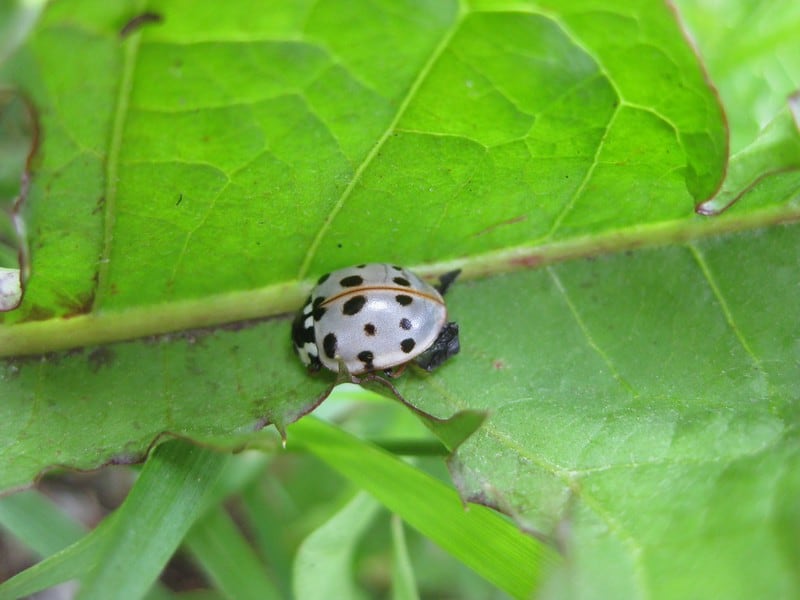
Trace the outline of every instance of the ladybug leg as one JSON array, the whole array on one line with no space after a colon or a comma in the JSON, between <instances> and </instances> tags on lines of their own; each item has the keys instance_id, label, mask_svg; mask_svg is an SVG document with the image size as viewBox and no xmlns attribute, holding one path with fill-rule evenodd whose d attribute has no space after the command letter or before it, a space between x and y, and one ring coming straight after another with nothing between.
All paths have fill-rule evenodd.
<instances>
[{"instance_id":1,"label":"ladybug leg","mask_svg":"<svg viewBox=\"0 0 800 600\"><path fill-rule=\"evenodd\" d=\"M384 373L389 377L394 379L399 377L403 374L407 367L409 363L405 363L393 368L385 370Z\"/></svg>"}]
</instances>

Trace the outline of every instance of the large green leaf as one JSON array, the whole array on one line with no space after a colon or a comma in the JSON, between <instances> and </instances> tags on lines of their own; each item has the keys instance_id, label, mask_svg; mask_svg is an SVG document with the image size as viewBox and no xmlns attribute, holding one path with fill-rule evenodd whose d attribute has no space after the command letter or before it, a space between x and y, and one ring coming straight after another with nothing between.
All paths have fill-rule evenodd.
<instances>
[{"instance_id":1,"label":"large green leaf","mask_svg":"<svg viewBox=\"0 0 800 600\"><path fill-rule=\"evenodd\" d=\"M435 374L407 373L398 383L406 399L442 417L465 408L490 409L490 419L451 461L463 494L498 506L532 529L558 537L570 558L552 589L596 596L790 596L800 593L793 567L800 557L798 410L800 229L782 224L800 218L800 146L796 105L786 104L787 86L756 82L771 45L792 57L800 56L798 36L768 36L783 24L780 7L761 15L760 53L749 53L743 35L718 48L697 10L688 21L704 57L696 56L671 9L654 2L286 2L269 6L244 0L216 6L178 1L105 3L98 0L63 0L49 6L27 44L0 68L0 82L19 85L37 108L43 136L20 217L27 225L31 272L22 303L0 327L0 457L0 487L22 486L54 464L84 468L140 458L163 431L228 448L247 441L253 428L273 421L282 426L312 408L330 380L308 377L289 350L287 312L299 305L313 279L330 268L377 259L403 263L429 275L457 266L465 271L448 300L462 331L463 353ZM727 122L701 63L720 84L737 153L727 164ZM118 31L144 10L160 15L121 37ZM787 82L799 81L797 58L784 62ZM693 213L700 202L709 213L731 205L725 215L707 219ZM738 80L758 90L759 115ZM718 59L730 46L738 49L736 62ZM708 234L753 230L706 240ZM228 327L207 326L258 318Z\"/></svg>"},{"instance_id":2,"label":"large green leaf","mask_svg":"<svg viewBox=\"0 0 800 600\"><path fill-rule=\"evenodd\" d=\"M405 388L406 396L421 397L429 385L452 400L441 411L480 405L493 414L487 424L459 450L458 482L473 498L500 506L541 532L568 525L567 544L580 590L602 597L747 597L765 593L773 597L791 597L800 592L795 566L800 555L800 513L795 502L800 492L800 439L797 426L800 407L800 326L797 315L800 268L800 227L792 226L703 243L582 262L466 285L453 291L452 302L464 324L464 351L470 366L455 363L448 374ZM483 302L461 299L483 295Z\"/></svg>"},{"instance_id":3,"label":"large green leaf","mask_svg":"<svg viewBox=\"0 0 800 600\"><path fill-rule=\"evenodd\" d=\"M675 20L665 7L620 5L610 9L585 1L550 9L498 2L463 7L454 2L292 3L266 11L260 2L238 1L223 9L169 0L150 4L163 19L121 39L119 30L141 7L135 1L105 4L92 0L73 0L50 6L31 41L6 67L3 78L24 86L37 103L47 138L36 169L37 180L23 211L30 232L33 269L22 307L6 316L8 323L87 314L113 319L114 333L102 334L89 322L88 342L162 331L170 325L153 322L166 304L181 300L191 315L171 327L208 323L200 314L210 295L240 292L237 307L219 311L216 320L284 311L299 300L291 293L284 302L272 296L252 307L246 292L285 284L369 257L420 265L526 245L612 232L629 227L691 219L693 204L708 197L720 185L726 149L722 112ZM34 351L77 343L56 327ZM148 317L134 324L120 311L145 307Z\"/></svg>"}]
</instances>

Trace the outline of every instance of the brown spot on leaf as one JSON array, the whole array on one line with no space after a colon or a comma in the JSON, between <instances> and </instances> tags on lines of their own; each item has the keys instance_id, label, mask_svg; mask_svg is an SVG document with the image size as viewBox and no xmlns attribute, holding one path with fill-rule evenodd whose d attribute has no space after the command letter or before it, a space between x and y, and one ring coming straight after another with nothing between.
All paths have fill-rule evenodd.
<instances>
[{"instance_id":1,"label":"brown spot on leaf","mask_svg":"<svg viewBox=\"0 0 800 600\"><path fill-rule=\"evenodd\" d=\"M145 25L159 23L163 22L163 16L157 12L148 11L140 14L130 19L120 30L120 38L124 38L133 33Z\"/></svg>"},{"instance_id":2,"label":"brown spot on leaf","mask_svg":"<svg viewBox=\"0 0 800 600\"><path fill-rule=\"evenodd\" d=\"M473 237L477 237L485 235L494 231L499 228L523 222L528 219L528 215L523 214L499 222L491 225L473 234Z\"/></svg>"},{"instance_id":3,"label":"brown spot on leaf","mask_svg":"<svg viewBox=\"0 0 800 600\"><path fill-rule=\"evenodd\" d=\"M54 317L54 313L52 309L43 307L39 305L33 305L29 307L26 319L26 321L41 321L49 319Z\"/></svg>"},{"instance_id":4,"label":"brown spot on leaf","mask_svg":"<svg viewBox=\"0 0 800 600\"><path fill-rule=\"evenodd\" d=\"M514 257L509 260L509 264L514 267L531 268L539 266L543 263L543 258L538 255L523 255L525 256Z\"/></svg>"},{"instance_id":5,"label":"brown spot on leaf","mask_svg":"<svg viewBox=\"0 0 800 600\"><path fill-rule=\"evenodd\" d=\"M99 196L91 213L93 216L99 214L104 210L105 204L105 195Z\"/></svg>"}]
</instances>

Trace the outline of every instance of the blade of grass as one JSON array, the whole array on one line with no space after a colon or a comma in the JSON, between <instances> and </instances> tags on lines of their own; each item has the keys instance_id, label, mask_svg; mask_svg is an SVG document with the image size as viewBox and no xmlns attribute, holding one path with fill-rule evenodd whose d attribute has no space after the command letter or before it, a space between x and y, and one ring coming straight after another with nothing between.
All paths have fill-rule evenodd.
<instances>
[{"instance_id":1,"label":"blade of grass","mask_svg":"<svg viewBox=\"0 0 800 600\"><path fill-rule=\"evenodd\" d=\"M260 477L273 456L258 450L248 450L239 453L232 457L216 482L210 489L202 510L203 514L212 509L224 501L231 495L251 486Z\"/></svg>"},{"instance_id":2,"label":"blade of grass","mask_svg":"<svg viewBox=\"0 0 800 600\"><path fill-rule=\"evenodd\" d=\"M392 581L393 583L392 600L419 600L419 596L413 570L407 548L403 522L397 515L392 515L391 526L393 549Z\"/></svg>"},{"instance_id":3,"label":"blade of grass","mask_svg":"<svg viewBox=\"0 0 800 600\"><path fill-rule=\"evenodd\" d=\"M0 584L0 600L9 600L31 596L35 593L54 586L60 583L74 579L89 571L96 563L99 549L106 534L115 519L115 514L112 514L89 534L83 537L76 542Z\"/></svg>"},{"instance_id":4,"label":"blade of grass","mask_svg":"<svg viewBox=\"0 0 800 600\"><path fill-rule=\"evenodd\" d=\"M365 598L364 594L355 587L352 576L352 562L354 549L374 517L379 507L373 498L364 493L359 493L331 518L307 537L301 545L297 553L293 573L293 583L294 597L298 600L327 600L331 598L345 598L354 599Z\"/></svg>"},{"instance_id":5,"label":"blade of grass","mask_svg":"<svg viewBox=\"0 0 800 600\"><path fill-rule=\"evenodd\" d=\"M116 596L132 599L142 597L154 582L190 527L200 515L210 491L230 457L176 439L158 445L145 465L137 482L118 511L102 546L102 558L83 580L79 596L83 600L108 598L110 589Z\"/></svg>"},{"instance_id":6,"label":"blade of grass","mask_svg":"<svg viewBox=\"0 0 800 600\"><path fill-rule=\"evenodd\" d=\"M282 597L275 585L266 575L265 567L256 555L252 547L244 537L223 507L218 506L210 511L194 525L185 540L185 544L198 563L216 585L227 597L245 600L249 598L256 600L278 599Z\"/></svg>"},{"instance_id":7,"label":"blade of grass","mask_svg":"<svg viewBox=\"0 0 800 600\"><path fill-rule=\"evenodd\" d=\"M265 477L244 489L241 496L244 510L254 536L254 542L266 560L269 569L283 597L287 598L291 597L291 568L292 558L288 545L283 539L282 521L295 514L297 510L287 493L274 478Z\"/></svg>"},{"instance_id":8,"label":"blade of grass","mask_svg":"<svg viewBox=\"0 0 800 600\"><path fill-rule=\"evenodd\" d=\"M558 555L553 549L523 532L503 516L481 505L464 506L456 491L375 446L362 441L335 427L309 416L292 425L289 431L289 443L302 446L370 494L424 535L493 584L515 598L530 598L548 570L558 562Z\"/></svg>"},{"instance_id":9,"label":"blade of grass","mask_svg":"<svg viewBox=\"0 0 800 600\"><path fill-rule=\"evenodd\" d=\"M88 534L69 546L0 584L0 600L25 597L63 582L83 576L96 564L109 535L108 531L119 515L115 512ZM260 474L270 457L258 452L244 452L231 459L215 485L210 487L203 504L203 512L221 502L232 493L247 485ZM147 598L161 594L163 590L157 586L148 591ZM14 498L15 494L2 500Z\"/></svg>"},{"instance_id":10,"label":"blade of grass","mask_svg":"<svg viewBox=\"0 0 800 600\"><path fill-rule=\"evenodd\" d=\"M26 490L15 494L0 498L0 527L4 528L20 541L40 556L49 556L78 541L86 532L85 528L64 513L46 495L34 490Z\"/></svg>"}]
</instances>

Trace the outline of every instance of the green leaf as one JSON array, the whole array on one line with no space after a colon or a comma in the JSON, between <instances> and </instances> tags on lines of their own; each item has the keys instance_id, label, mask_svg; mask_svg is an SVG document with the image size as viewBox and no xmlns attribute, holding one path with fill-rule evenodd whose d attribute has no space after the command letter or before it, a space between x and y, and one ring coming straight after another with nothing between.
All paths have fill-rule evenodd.
<instances>
[{"instance_id":1,"label":"green leaf","mask_svg":"<svg viewBox=\"0 0 800 600\"><path fill-rule=\"evenodd\" d=\"M791 1L781 0L770 6L717 1L705 3L679 2L682 12L707 60L706 64L725 103L733 151L728 175L721 190L709 201L699 207L704 214L716 214L738 201L737 211L750 211L784 203L788 196L795 196L800 183L800 134L800 110L796 93L800 86L800 42L794 32L800 25L800 8ZM774 185L764 186L766 178L786 180L783 185L788 193L776 193Z\"/></svg>"},{"instance_id":2,"label":"green leaf","mask_svg":"<svg viewBox=\"0 0 800 600\"><path fill-rule=\"evenodd\" d=\"M571 581L580 595L607 597L748 597L759 594L792 597L800 588L792 566L800 555L800 519L791 499L800 494L797 383L800 378L800 322L796 319L797 283L800 278L800 227L795 225L705 242L578 262L463 285L452 290L451 304L464 327L463 346L469 370L455 360L449 374L407 384L402 390L406 397L425 398L429 386L450 401L439 406L425 402L422 407L437 414L479 405L491 413L486 425L459 448L457 480L468 497L500 506L535 531L552 532L566 528Z\"/></svg>"},{"instance_id":3,"label":"green leaf","mask_svg":"<svg viewBox=\"0 0 800 600\"><path fill-rule=\"evenodd\" d=\"M58 463L80 468L92 468L108 462L128 463L142 459L154 438L165 432L230 448L241 447L266 420L281 423L288 415L304 413L331 382L310 379L289 349L287 324L272 320L237 331L224 330L96 348L78 353L40 359L18 359L4 362L1 374L4 401L0 405L2 440L0 480L3 489L23 485L44 468ZM268 347L283 349L266 363L260 359ZM260 434L261 443L271 441ZM45 410L44 418L34 417ZM195 377L183 376L194 371Z\"/></svg>"},{"instance_id":4,"label":"green leaf","mask_svg":"<svg viewBox=\"0 0 800 600\"><path fill-rule=\"evenodd\" d=\"M0 355L31 354L282 312L298 306L308 286L295 279L364 258L431 265L424 272L441 271L443 260L464 267L465 278L620 248L670 241L793 218L797 205L699 224L692 217L684 172L707 173L701 186L715 188L721 175L723 124L716 100L672 15L660 7L608 7L599 12L588 3L564 4L546 15L501 4L464 6L443 2L410 9L354 4L341 13L326 5L289 4L266 11L243 0L212 11L164 1L150 7L164 18L121 38L118 31L139 11L139 4L75 1L49 6L29 42L0 71L0 79L22 85L40 108L43 145L35 163L34 181L22 213L30 233L32 271L23 303L0 327ZM216 439L272 421L284 425L313 407L327 382L309 382L288 354L284 323L270 322L233 331L213 331L83 350L82 354L8 361L2 370L4 457L9 468L0 485L19 486L53 463L85 468L142 457L154 437L166 431L197 439ZM630 121L660 122L673 122L682 135L661 125L630 127ZM666 81L680 81L681 94L659 94ZM84 438L86 422L98 431L89 446ZM648 69L660 56L670 58L662 71ZM55 432L45 415L66 421ZM128 396L132 390L144 390L145 402ZM65 47L75 60L63 63ZM511 124L524 124L524 138Z\"/></svg>"},{"instance_id":5,"label":"green leaf","mask_svg":"<svg viewBox=\"0 0 800 600\"><path fill-rule=\"evenodd\" d=\"M456 2L328 5L283 4L267 11L253 0L241 0L220 10L163 1L149 7L163 18L121 39L118 32L139 8L133 0L110 5L86 0L50 5L28 45L9 61L0 78L24 86L39 104L43 130L48 132L23 215L30 225L33 269L22 308L6 316L7 322L40 321L49 316L103 315L105 335L90 320L51 323L48 347L104 341L208 323L208 296L235 294L216 322L283 311L301 297L278 298L296 280L364 259L401 259L410 265L438 262L515 246L612 232L634 225L691 219L693 202L707 198L720 184L726 148L722 109L667 7L561 3L543 15L533 6L496 2L459 6ZM249 291L267 288L274 292L253 308ZM431 242L421 246L416 235L394 236L397 231L422 233ZM415 210L392 210L413 199ZM639 200L610 204L608 196ZM20 327L6 344L30 330ZM71 338L80 323L89 330Z\"/></svg>"},{"instance_id":6,"label":"green leaf","mask_svg":"<svg viewBox=\"0 0 800 600\"><path fill-rule=\"evenodd\" d=\"M678 0L677 4L698 45L709 73L723 100L730 133L732 150L737 153L750 144L777 114L785 108L787 98L800 87L800 44L796 32L800 26L800 6L791 0L778 0L769 4L715 0L708 2L698 2Z\"/></svg>"},{"instance_id":7,"label":"green leaf","mask_svg":"<svg viewBox=\"0 0 800 600\"><path fill-rule=\"evenodd\" d=\"M787 179L788 190L793 190L800 181L800 136L797 131L800 126L800 94L790 100L790 104L763 128L755 141L731 158L729 175L718 194L710 200L701 204L698 209L704 214L716 214L726 209L765 180ZM773 203L776 197L781 198L783 194L775 194L775 184L761 186L767 189L758 195L751 193L747 197L749 207Z\"/></svg>"},{"instance_id":8,"label":"green leaf","mask_svg":"<svg viewBox=\"0 0 800 600\"><path fill-rule=\"evenodd\" d=\"M462 327L462 354L434 374L408 372L398 385L412 404L445 419L460 410L491 410L486 426L460 446L452 469L464 495L500 507L525 526L559 540L570 558L547 588L560 596L798 596L798 455L798 226L783 225L800 219L797 129L785 99L800 83L796 2L757 7L719 0L675 13L662 3L583 0L560 2L295 2L270 5L244 0L211 7L178 0L155 0L146 7L162 17L121 38L120 32L143 8L139 1L66 0L49 4L26 44L0 67L0 84L20 86L37 108L43 143L32 164L32 186L17 216L26 223L30 261L23 302L0 325L0 478L2 488L22 486L53 465L84 468L139 459L165 431L225 448L277 442L252 430L272 421L282 427L313 408L332 380L308 377L289 351L287 313L300 305L314 278L333 268L375 259L403 263L429 276L460 266L464 275L448 295L449 311ZM725 215L708 220L693 213L698 202L716 211L733 200ZM685 16L700 53L688 44L677 16ZM736 155L726 164L728 135Z\"/></svg>"},{"instance_id":9,"label":"green leaf","mask_svg":"<svg viewBox=\"0 0 800 600\"><path fill-rule=\"evenodd\" d=\"M379 506L369 495L363 493L356 496L334 516L304 540L297 553L293 569L293 596L299 600L312 600L332 598L342 598L357 599L365 597L354 584L352 563L353 553L357 544L377 513Z\"/></svg>"},{"instance_id":10,"label":"green leaf","mask_svg":"<svg viewBox=\"0 0 800 600\"><path fill-rule=\"evenodd\" d=\"M297 442L373 496L391 511L396 513L412 526L492 583L516 598L529 598L538 581L557 560L554 552L541 543L526 535L500 515L483 506L465 506L454 491L431 477L377 448L361 442L342 431L309 417L291 426L290 444Z\"/></svg>"},{"instance_id":11,"label":"green leaf","mask_svg":"<svg viewBox=\"0 0 800 600\"><path fill-rule=\"evenodd\" d=\"M30 151L30 147L35 138L33 108L22 96L0 85L0 311L8 311L17 306L21 297L19 268L20 242L13 221L5 216L13 214L16 201L26 188L22 174ZM2 27L2 15L0 15L0 27ZM0 39L4 38L0 31Z\"/></svg>"}]
</instances>

